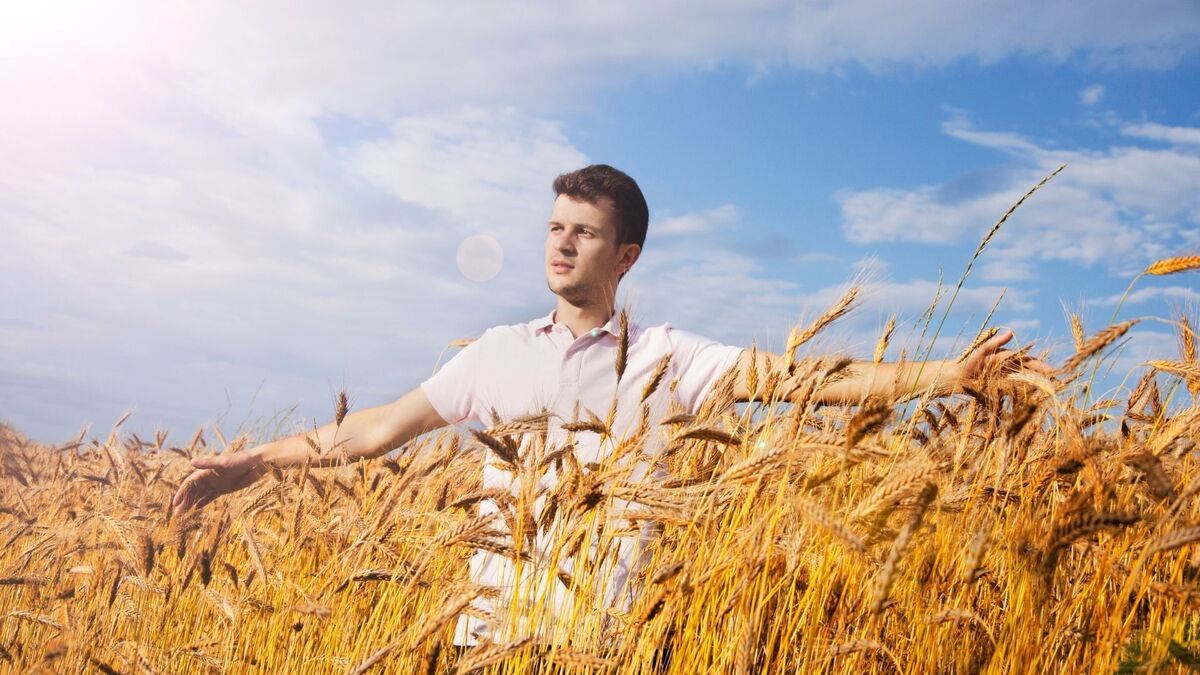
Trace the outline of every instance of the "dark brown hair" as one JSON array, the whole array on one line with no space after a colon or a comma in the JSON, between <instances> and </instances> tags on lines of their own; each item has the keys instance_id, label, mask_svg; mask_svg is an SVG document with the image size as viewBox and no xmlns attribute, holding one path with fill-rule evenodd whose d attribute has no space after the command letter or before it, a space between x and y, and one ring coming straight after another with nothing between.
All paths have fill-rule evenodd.
<instances>
[{"instance_id":1,"label":"dark brown hair","mask_svg":"<svg viewBox=\"0 0 1200 675\"><path fill-rule=\"evenodd\" d=\"M634 243L643 248L648 224L648 206L638 185L630 176L606 164L593 164L578 170L560 175L552 182L556 195L563 195L594 205L607 196L612 202L618 234L618 245Z\"/></svg>"}]
</instances>

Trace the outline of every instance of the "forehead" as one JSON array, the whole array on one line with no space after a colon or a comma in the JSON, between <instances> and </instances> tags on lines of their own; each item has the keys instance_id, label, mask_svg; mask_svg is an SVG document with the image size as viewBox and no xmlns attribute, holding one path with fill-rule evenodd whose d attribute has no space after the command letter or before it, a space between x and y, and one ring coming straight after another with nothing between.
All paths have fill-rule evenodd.
<instances>
[{"instance_id":1,"label":"forehead","mask_svg":"<svg viewBox=\"0 0 1200 675\"><path fill-rule=\"evenodd\" d=\"M588 225L602 229L615 229L612 199L603 196L596 205L564 195L558 195L554 203L549 222L565 225Z\"/></svg>"}]
</instances>

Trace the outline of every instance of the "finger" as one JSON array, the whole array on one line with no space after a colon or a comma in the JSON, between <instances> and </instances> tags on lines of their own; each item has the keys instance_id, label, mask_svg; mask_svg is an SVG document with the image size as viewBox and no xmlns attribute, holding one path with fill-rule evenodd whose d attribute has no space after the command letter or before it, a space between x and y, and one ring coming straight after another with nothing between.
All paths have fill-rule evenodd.
<instances>
[{"instance_id":1,"label":"finger","mask_svg":"<svg viewBox=\"0 0 1200 675\"><path fill-rule=\"evenodd\" d=\"M190 487L186 488L181 488L177 494L173 509L173 515L178 516L184 514L190 509L192 498L190 494Z\"/></svg>"},{"instance_id":2,"label":"finger","mask_svg":"<svg viewBox=\"0 0 1200 675\"><path fill-rule=\"evenodd\" d=\"M209 469L207 470L222 468L224 464L223 458L218 457L202 457L192 459L191 464L197 469Z\"/></svg>"},{"instance_id":3,"label":"finger","mask_svg":"<svg viewBox=\"0 0 1200 675\"><path fill-rule=\"evenodd\" d=\"M180 485L176 492L172 501L173 506L178 506L183 503L194 482L193 476L188 476Z\"/></svg>"},{"instance_id":4,"label":"finger","mask_svg":"<svg viewBox=\"0 0 1200 675\"><path fill-rule=\"evenodd\" d=\"M179 503L183 499L185 495L193 489L197 482L207 476L212 475L212 471L206 470L197 470L188 475L181 484L176 493L175 499L172 503Z\"/></svg>"},{"instance_id":5,"label":"finger","mask_svg":"<svg viewBox=\"0 0 1200 675\"><path fill-rule=\"evenodd\" d=\"M202 481L206 478L213 475L212 470L197 470L188 476L181 485L176 495L181 513L193 508L198 498L198 493L203 486Z\"/></svg>"},{"instance_id":6,"label":"finger","mask_svg":"<svg viewBox=\"0 0 1200 675\"><path fill-rule=\"evenodd\" d=\"M1024 363L1023 366L1040 374L1047 375L1053 374L1055 372L1055 368L1044 362L1036 359L1031 359Z\"/></svg>"},{"instance_id":7,"label":"finger","mask_svg":"<svg viewBox=\"0 0 1200 675\"><path fill-rule=\"evenodd\" d=\"M180 513L186 512L192 508L197 500L198 496L197 492L200 486L194 480L181 489L178 509Z\"/></svg>"},{"instance_id":8,"label":"finger","mask_svg":"<svg viewBox=\"0 0 1200 675\"><path fill-rule=\"evenodd\" d=\"M1055 373L1055 368L1035 357L1025 354L1020 357L1016 364L1021 370L1027 370L1044 375L1049 375Z\"/></svg>"},{"instance_id":9,"label":"finger","mask_svg":"<svg viewBox=\"0 0 1200 675\"><path fill-rule=\"evenodd\" d=\"M1014 367L1020 360L1023 356L1018 352L1004 348L1000 348L986 355L985 359L989 366L1005 368Z\"/></svg>"},{"instance_id":10,"label":"finger","mask_svg":"<svg viewBox=\"0 0 1200 675\"><path fill-rule=\"evenodd\" d=\"M201 508L213 499L213 495L211 491L204 491L202 485L196 484L190 488L187 496L180 508L180 513L184 513Z\"/></svg>"},{"instance_id":11,"label":"finger","mask_svg":"<svg viewBox=\"0 0 1200 675\"><path fill-rule=\"evenodd\" d=\"M1004 329L982 344L979 349L986 353L995 351L1008 342L1014 337L1014 332L1010 329Z\"/></svg>"}]
</instances>

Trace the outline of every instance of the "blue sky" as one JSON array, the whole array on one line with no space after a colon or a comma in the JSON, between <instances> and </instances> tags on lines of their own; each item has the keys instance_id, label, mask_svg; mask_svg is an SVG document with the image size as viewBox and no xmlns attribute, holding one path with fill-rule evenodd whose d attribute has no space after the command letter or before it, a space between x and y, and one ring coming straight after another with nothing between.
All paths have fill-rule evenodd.
<instances>
[{"instance_id":1,"label":"blue sky","mask_svg":"<svg viewBox=\"0 0 1200 675\"><path fill-rule=\"evenodd\" d=\"M852 278L868 279L864 303L815 347L868 355L882 322L897 313L903 337L933 296L939 272L953 285L983 233L1022 192L1062 162L1069 166L1007 222L964 288L935 353L947 353L1004 292L996 320L1061 356L1069 349L1061 303L1083 310L1089 330L1102 329L1130 278L1155 257L1200 253L1200 6L1188 0L1141 3L988 3L847 1L834 3L527 3L519 13L486 4L377 3L351 13L289 3L213 3L185 8L133 2L104 5L55 1L0 9L0 176L0 417L42 440L63 441L88 424L97 435L131 407L130 428L145 434L158 426L185 437L204 424L273 430L265 421L296 408L280 427L328 419L333 391L344 384L359 407L391 401L430 374L447 341L543 314L552 307L540 256L554 175L594 161L615 164L639 180L654 214L644 257L621 286L639 321L684 327L732 344L781 345L790 326L832 303ZM1198 276L1141 279L1122 316L1196 314ZM1164 324L1136 328L1113 368L1120 375L1148 358L1174 356L1176 338ZM466 278L455 260L461 243L475 234L493 238L504 253L499 273L483 283Z\"/></svg>"}]
</instances>

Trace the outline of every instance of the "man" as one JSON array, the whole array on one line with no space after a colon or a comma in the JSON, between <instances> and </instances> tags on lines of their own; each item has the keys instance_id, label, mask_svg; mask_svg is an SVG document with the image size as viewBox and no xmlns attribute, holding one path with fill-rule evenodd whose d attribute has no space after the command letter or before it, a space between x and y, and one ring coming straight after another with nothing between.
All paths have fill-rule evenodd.
<instances>
[{"instance_id":1,"label":"man","mask_svg":"<svg viewBox=\"0 0 1200 675\"><path fill-rule=\"evenodd\" d=\"M620 348L622 329L614 309L618 283L639 259L647 232L648 208L639 187L629 176L607 165L593 165L558 177L554 183L556 196L546 232L545 267L549 289L558 297L552 313L527 323L490 328L432 376L394 402L355 412L314 432L319 447L332 448L336 431L340 452L317 456L303 434L264 444L248 451L192 461L196 469L182 484L173 502L180 509L203 506L218 496L248 486L274 466L329 465L384 454L433 429L469 421L500 422L541 410L550 412L552 438L562 443L562 422L581 419L581 412L607 421L615 438L672 410L695 414L716 381L732 367L742 374L753 366L766 373L781 357L760 351L754 364L749 350L720 344L664 324L653 328L629 324L627 348ZM980 345L964 360L917 364L853 363L843 379L817 392L814 402L857 403L872 395L896 400L929 391L947 395L1002 355L997 352L1013 335L1007 330ZM603 602L628 606L639 545L618 544ZM508 558L480 549L470 562L474 582L502 587L525 583ZM573 451L579 466L602 461L613 446L600 444L596 434L579 433ZM464 614L456 631L455 644L472 644L495 633L482 619ZM485 463L484 488L508 487L513 477L491 462ZM569 594L559 587L547 602L546 612L571 615ZM750 401L744 376L738 376L735 398ZM649 397L647 383L656 376L664 383ZM498 607L480 602L480 611L494 614ZM480 504L481 513L497 510L494 505ZM553 475L543 487L552 487Z\"/></svg>"}]
</instances>

